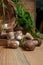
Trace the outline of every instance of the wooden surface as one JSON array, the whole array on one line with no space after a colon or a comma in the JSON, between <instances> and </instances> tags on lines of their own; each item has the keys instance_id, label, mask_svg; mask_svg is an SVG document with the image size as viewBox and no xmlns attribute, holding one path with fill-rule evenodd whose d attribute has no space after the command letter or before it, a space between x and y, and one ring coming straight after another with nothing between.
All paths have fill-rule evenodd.
<instances>
[{"instance_id":1,"label":"wooden surface","mask_svg":"<svg viewBox=\"0 0 43 65\"><path fill-rule=\"evenodd\" d=\"M11 49L0 47L0 65L30 65L26 58L18 47L18 49Z\"/></svg>"},{"instance_id":2,"label":"wooden surface","mask_svg":"<svg viewBox=\"0 0 43 65\"><path fill-rule=\"evenodd\" d=\"M5 48L2 46L0 46L0 65L43 65L43 43L42 46L37 48L33 51L25 51L20 48L16 49L13 49Z\"/></svg>"},{"instance_id":3,"label":"wooden surface","mask_svg":"<svg viewBox=\"0 0 43 65\"><path fill-rule=\"evenodd\" d=\"M26 56L27 60L29 61L30 65L43 65L43 42L41 46L42 47L35 47L37 48L33 51L28 52L24 51L26 52L23 51L25 56Z\"/></svg>"},{"instance_id":4,"label":"wooden surface","mask_svg":"<svg viewBox=\"0 0 43 65\"><path fill-rule=\"evenodd\" d=\"M14 49L4 48L4 44L5 46L7 42L7 40L4 40L0 39L0 46L1 44L0 49L0 65L43 65L43 42L41 46L42 47L36 47L34 51L24 51L24 50L20 48Z\"/></svg>"}]
</instances>

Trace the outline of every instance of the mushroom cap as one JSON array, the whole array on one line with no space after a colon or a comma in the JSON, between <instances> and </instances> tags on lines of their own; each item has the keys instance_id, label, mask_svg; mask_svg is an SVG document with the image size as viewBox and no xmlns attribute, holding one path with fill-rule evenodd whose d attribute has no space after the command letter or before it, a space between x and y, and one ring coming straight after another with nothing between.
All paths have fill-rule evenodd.
<instances>
[{"instance_id":1,"label":"mushroom cap","mask_svg":"<svg viewBox=\"0 0 43 65\"><path fill-rule=\"evenodd\" d=\"M38 38L36 39L37 38L33 39L33 44L34 42L35 46L41 46L42 42L41 39Z\"/></svg>"},{"instance_id":2,"label":"mushroom cap","mask_svg":"<svg viewBox=\"0 0 43 65\"><path fill-rule=\"evenodd\" d=\"M24 41L23 44L24 49L28 51L33 51L35 48L35 44L31 41L33 40L26 40L28 41Z\"/></svg>"},{"instance_id":3,"label":"mushroom cap","mask_svg":"<svg viewBox=\"0 0 43 65\"><path fill-rule=\"evenodd\" d=\"M24 31L24 28L22 27L15 27L15 29L13 30L18 31Z\"/></svg>"},{"instance_id":4,"label":"mushroom cap","mask_svg":"<svg viewBox=\"0 0 43 65\"><path fill-rule=\"evenodd\" d=\"M19 47L19 41L13 40L9 40L7 46L7 47L16 49L17 48Z\"/></svg>"},{"instance_id":5,"label":"mushroom cap","mask_svg":"<svg viewBox=\"0 0 43 65\"><path fill-rule=\"evenodd\" d=\"M17 31L15 36L18 41L19 39L19 41L23 38L23 34L22 31Z\"/></svg>"}]
</instances>

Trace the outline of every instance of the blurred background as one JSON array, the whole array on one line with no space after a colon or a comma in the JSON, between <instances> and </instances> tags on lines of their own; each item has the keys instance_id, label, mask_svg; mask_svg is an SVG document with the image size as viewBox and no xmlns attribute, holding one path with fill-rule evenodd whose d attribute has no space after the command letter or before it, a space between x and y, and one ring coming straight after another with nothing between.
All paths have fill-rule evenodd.
<instances>
[{"instance_id":1,"label":"blurred background","mask_svg":"<svg viewBox=\"0 0 43 65\"><path fill-rule=\"evenodd\" d=\"M36 0L36 26L38 30L42 33L43 33L43 0Z\"/></svg>"}]
</instances>

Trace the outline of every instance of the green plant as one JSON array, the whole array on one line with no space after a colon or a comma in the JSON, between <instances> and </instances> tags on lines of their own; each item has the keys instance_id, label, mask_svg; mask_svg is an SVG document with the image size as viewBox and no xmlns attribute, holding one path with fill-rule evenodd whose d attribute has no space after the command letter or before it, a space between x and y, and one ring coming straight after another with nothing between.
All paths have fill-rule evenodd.
<instances>
[{"instance_id":1,"label":"green plant","mask_svg":"<svg viewBox=\"0 0 43 65\"><path fill-rule=\"evenodd\" d=\"M18 18L17 22L18 20L18 25L24 27L25 31L28 32L32 32L33 26L34 26L34 22L31 18L30 14L27 12L26 11L23 17L18 17Z\"/></svg>"},{"instance_id":2,"label":"green plant","mask_svg":"<svg viewBox=\"0 0 43 65\"><path fill-rule=\"evenodd\" d=\"M17 4L19 1L20 0L12 0L13 2Z\"/></svg>"},{"instance_id":3,"label":"green plant","mask_svg":"<svg viewBox=\"0 0 43 65\"><path fill-rule=\"evenodd\" d=\"M1 4L3 11L3 15L2 13L3 19L3 23L5 20L5 5L4 0L2 0Z\"/></svg>"},{"instance_id":4,"label":"green plant","mask_svg":"<svg viewBox=\"0 0 43 65\"><path fill-rule=\"evenodd\" d=\"M17 2L15 0L13 1L17 9L16 12L17 16L18 16L17 20L18 24L18 26L20 26L24 27L25 31L28 32L34 32L32 30L34 26L34 21L32 17L29 12L27 12L25 8L19 3L18 2L20 1L17 0ZM16 2L16 5L15 3Z\"/></svg>"}]
</instances>

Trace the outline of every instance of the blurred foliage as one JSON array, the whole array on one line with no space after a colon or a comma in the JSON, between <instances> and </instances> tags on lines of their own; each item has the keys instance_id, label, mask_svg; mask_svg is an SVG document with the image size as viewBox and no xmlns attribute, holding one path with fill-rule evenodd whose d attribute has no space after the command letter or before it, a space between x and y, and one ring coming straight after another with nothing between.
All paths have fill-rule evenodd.
<instances>
[{"instance_id":1,"label":"blurred foliage","mask_svg":"<svg viewBox=\"0 0 43 65\"><path fill-rule=\"evenodd\" d=\"M42 12L43 10L43 0L41 0L42 7L41 5L40 9Z\"/></svg>"},{"instance_id":2,"label":"blurred foliage","mask_svg":"<svg viewBox=\"0 0 43 65\"><path fill-rule=\"evenodd\" d=\"M26 32L30 32L30 33L34 31L32 31L34 26L34 21L32 17L29 12L27 12L25 8L24 9L23 4L22 6L19 2L19 0L15 0L13 1L16 7L17 8L16 13L18 16L18 18L16 19L18 23L18 27L19 26L25 27L24 28ZM38 38L43 39L41 36L40 38L40 34L36 34L39 32L37 28L35 28L35 33L32 33L32 35L34 38ZM23 42L25 39L22 40L22 41Z\"/></svg>"},{"instance_id":3,"label":"blurred foliage","mask_svg":"<svg viewBox=\"0 0 43 65\"><path fill-rule=\"evenodd\" d=\"M43 7L40 7L40 10L43 11Z\"/></svg>"},{"instance_id":4,"label":"blurred foliage","mask_svg":"<svg viewBox=\"0 0 43 65\"><path fill-rule=\"evenodd\" d=\"M5 21L5 10L6 4L5 6L4 0L2 0L1 4L3 11L2 18L3 16L3 24Z\"/></svg>"},{"instance_id":5,"label":"blurred foliage","mask_svg":"<svg viewBox=\"0 0 43 65\"><path fill-rule=\"evenodd\" d=\"M24 27L25 31L28 32L34 32L32 31L34 26L34 21L32 17L29 12L27 12L25 8L23 6L23 4L22 6L19 2L18 4L19 1L17 0L13 0L14 3L16 7L17 8L16 13L18 17L17 19L18 23L18 26L20 26Z\"/></svg>"},{"instance_id":6,"label":"blurred foliage","mask_svg":"<svg viewBox=\"0 0 43 65\"><path fill-rule=\"evenodd\" d=\"M12 0L13 2L17 4L19 1L20 0Z\"/></svg>"},{"instance_id":7,"label":"blurred foliage","mask_svg":"<svg viewBox=\"0 0 43 65\"><path fill-rule=\"evenodd\" d=\"M40 38L38 34L37 36L37 33L33 33L32 36L35 38Z\"/></svg>"}]
</instances>

